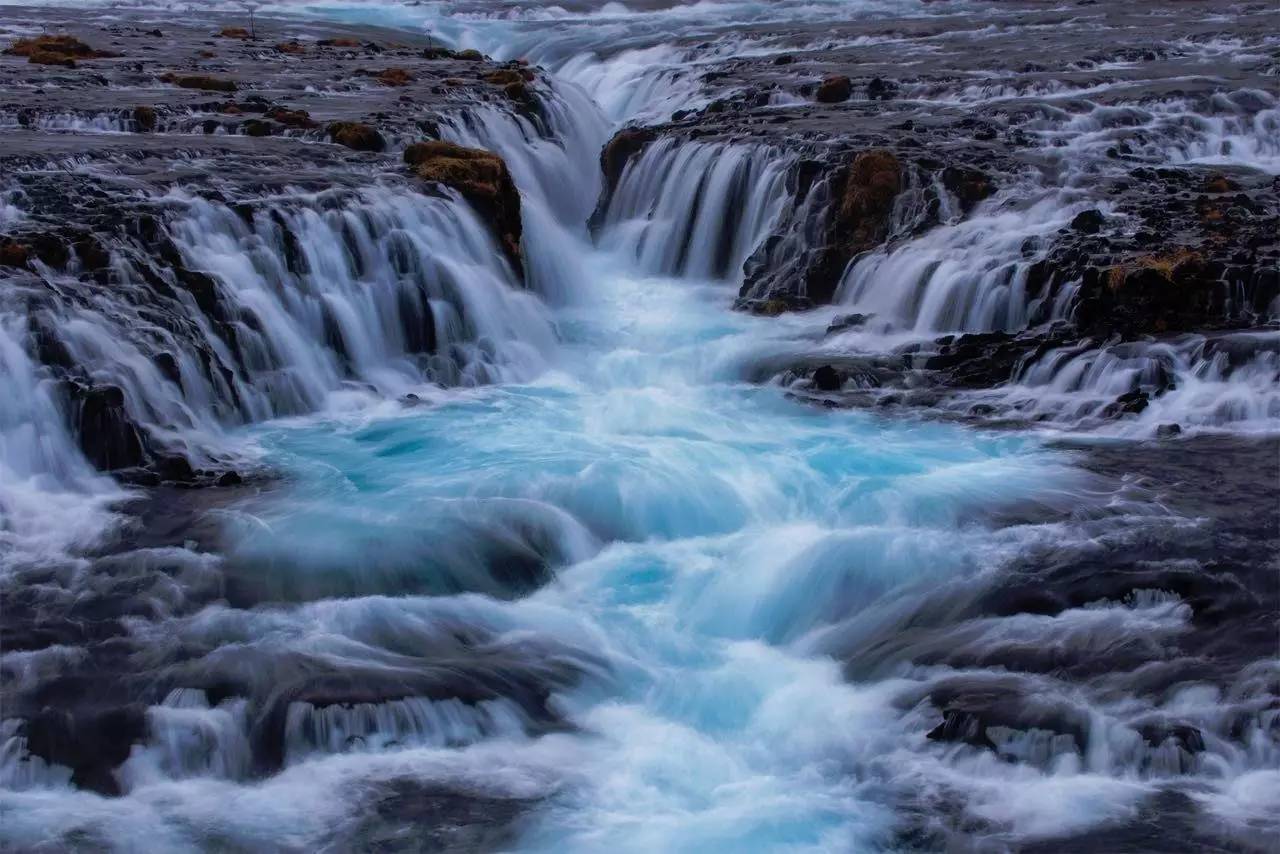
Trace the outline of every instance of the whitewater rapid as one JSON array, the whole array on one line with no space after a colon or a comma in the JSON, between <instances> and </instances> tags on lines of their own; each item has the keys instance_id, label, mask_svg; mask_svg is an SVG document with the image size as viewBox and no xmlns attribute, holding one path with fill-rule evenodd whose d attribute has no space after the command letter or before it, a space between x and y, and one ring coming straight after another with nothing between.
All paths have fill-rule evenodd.
<instances>
[{"instance_id":1,"label":"whitewater rapid","mask_svg":"<svg viewBox=\"0 0 1280 854\"><path fill-rule=\"evenodd\" d=\"M106 331L129 317L87 318L79 342L154 409L150 421L182 424L194 453L231 453L272 477L205 511L181 542L108 555L108 570L164 580L145 589L147 607L125 616L133 671L166 688L145 710L145 729L115 773L119 798L72 788L70 770L28 755L17 727L0 730L0 838L19 849L71 840L111 850L366 850L473 821L480 836L429 836L423 846L526 851L866 851L938 846L932 813L952 815L977 839L1000 850L1134 821L1147 801L1176 792L1242 845L1265 838L1280 799L1271 660L1252 663L1228 689L1186 680L1162 694L1131 695L1121 678L1077 679L1098 661L1173 669L1161 647L1195 631L1191 606L1174 590L1117 583L1061 607L987 608L1010 578L1124 549L1176 574L1209 530L1143 481L1085 467L1081 450L1048 445L1043 436L802 404L764 368L812 342L834 313L770 319L733 310L744 264L788 204L785 154L726 142L654 144L625 175L599 215L598 151L620 122L690 106L684 89L652 68L690 63L686 49L650 45L649 18L610 3L598 39L630 31L640 44L605 63L591 61L581 26L564 42L540 42L539 19L475 16L440 31L458 44L551 64L562 86L540 125L499 110L472 109L441 124L442 137L502 153L522 191L528 283L517 284L477 219L458 197L422 199L380 188L349 194L286 193L274 201L305 248L312 276L277 267L282 239L265 217L243 224L227 206L175 195L186 256L234 286L230 296L258 319L257 358L237 381L244 412L224 413L213 388L172 401L150 363ZM863 260L847 271L840 310L871 307L900 325L871 330L868 347L907 331L1018 328L1031 313L1011 271L1024 236L996 212ZM22 347L22 320L5 314L0 354L19 418L0 417L1 462L33 456L31 470L0 472L7 506L76 519L55 539L20 519L7 530L27 563L62 556L51 573L83 584L95 535L118 530L122 489L83 461ZM986 745L932 737L946 698L974 685L1014 686L1025 707L991 725ZM83 651L55 646L4 658L5 677L26 688L73 667ZM677 6L688 33L739 14L762 25L783 19L760 3ZM1019 376L1024 387L1069 386L1058 363L1086 360L1074 373L1140 371L1071 352ZM428 304L445 357L421 360L398 330ZM322 6L305 12L382 23L421 22L420 10ZM944 305L882 287L906 274L962 294ZM1265 364L1240 421L1274 426ZM1053 200L1021 227L1047 233L1077 212ZM988 277L915 267L995 254ZM353 275L336 248L345 240L362 247L363 275ZM1191 343L1170 346L1189 375L1203 362ZM1194 749L1167 721L1194 721L1203 743ZM817 21L832 3L798 5ZM753 46L726 39L713 56Z\"/></svg>"}]
</instances>

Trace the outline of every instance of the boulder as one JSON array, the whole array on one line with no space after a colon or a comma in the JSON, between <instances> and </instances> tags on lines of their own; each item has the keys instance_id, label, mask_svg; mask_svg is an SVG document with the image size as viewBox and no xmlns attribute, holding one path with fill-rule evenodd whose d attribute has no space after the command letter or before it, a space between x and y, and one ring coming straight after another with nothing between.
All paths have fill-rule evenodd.
<instances>
[{"instance_id":1,"label":"boulder","mask_svg":"<svg viewBox=\"0 0 1280 854\"><path fill-rule=\"evenodd\" d=\"M523 268L520 245L522 234L519 194L506 164L498 155L485 150L473 149L442 141L416 143L408 147L404 155L405 161L421 179L442 184L457 190L488 222L514 267L522 273Z\"/></svg>"},{"instance_id":2,"label":"boulder","mask_svg":"<svg viewBox=\"0 0 1280 854\"><path fill-rule=\"evenodd\" d=\"M356 122L333 122L327 126L326 133L336 143L357 151L380 152L384 150L386 146L385 139L376 129L367 124Z\"/></svg>"},{"instance_id":3,"label":"boulder","mask_svg":"<svg viewBox=\"0 0 1280 854\"><path fill-rule=\"evenodd\" d=\"M283 107L272 107L265 112L264 117L273 120L286 127L304 129L310 129L318 126L307 111L301 109L293 110Z\"/></svg>"},{"instance_id":4,"label":"boulder","mask_svg":"<svg viewBox=\"0 0 1280 854\"><path fill-rule=\"evenodd\" d=\"M842 75L832 75L823 79L817 88L814 98L820 103L837 103L847 101L852 93L852 84L849 77Z\"/></svg>"},{"instance_id":5,"label":"boulder","mask_svg":"<svg viewBox=\"0 0 1280 854\"><path fill-rule=\"evenodd\" d=\"M150 132L155 129L157 122L157 116L154 108L147 106L136 106L132 112L132 118L137 129L141 132Z\"/></svg>"},{"instance_id":6,"label":"boulder","mask_svg":"<svg viewBox=\"0 0 1280 854\"><path fill-rule=\"evenodd\" d=\"M375 78L378 82L385 86L394 87L403 87L408 85L415 78L404 68L395 67L386 69L377 74Z\"/></svg>"},{"instance_id":7,"label":"boulder","mask_svg":"<svg viewBox=\"0 0 1280 854\"><path fill-rule=\"evenodd\" d=\"M824 392L832 392L840 390L843 384L842 378L837 370L830 365L823 365L815 369L812 379L814 388Z\"/></svg>"},{"instance_id":8,"label":"boulder","mask_svg":"<svg viewBox=\"0 0 1280 854\"><path fill-rule=\"evenodd\" d=\"M1105 223L1105 216L1098 209L1090 209L1077 214L1073 219L1070 226L1074 231L1086 234L1094 234L1100 231Z\"/></svg>"},{"instance_id":9,"label":"boulder","mask_svg":"<svg viewBox=\"0 0 1280 854\"><path fill-rule=\"evenodd\" d=\"M949 166L943 169L941 176L943 185L959 202L962 212L967 213L979 202L990 196L995 190L994 185L983 171L969 167Z\"/></svg>"}]
</instances>

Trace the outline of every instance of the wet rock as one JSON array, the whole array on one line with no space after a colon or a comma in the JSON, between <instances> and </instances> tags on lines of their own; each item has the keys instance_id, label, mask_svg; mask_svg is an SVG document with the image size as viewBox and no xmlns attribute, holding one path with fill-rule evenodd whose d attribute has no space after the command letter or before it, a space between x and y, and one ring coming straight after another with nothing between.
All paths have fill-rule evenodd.
<instances>
[{"instance_id":1,"label":"wet rock","mask_svg":"<svg viewBox=\"0 0 1280 854\"><path fill-rule=\"evenodd\" d=\"M395 67L386 69L376 75L375 79L384 86L395 87L402 87L406 86L414 80L413 76L404 68Z\"/></svg>"},{"instance_id":2,"label":"wet rock","mask_svg":"<svg viewBox=\"0 0 1280 854\"><path fill-rule=\"evenodd\" d=\"M628 163L656 138L656 132L649 128L625 128L614 135L601 151L601 168L604 178L606 194L615 189Z\"/></svg>"},{"instance_id":3,"label":"wet rock","mask_svg":"<svg viewBox=\"0 0 1280 854\"><path fill-rule=\"evenodd\" d=\"M850 313L852 314L840 315L833 319L827 328L826 333L828 335L864 326L871 316L871 315L860 313Z\"/></svg>"},{"instance_id":4,"label":"wet rock","mask_svg":"<svg viewBox=\"0 0 1280 854\"><path fill-rule=\"evenodd\" d=\"M832 75L823 79L817 88L813 98L820 103L837 103L847 101L852 93L852 83L849 77L842 75Z\"/></svg>"},{"instance_id":5,"label":"wet rock","mask_svg":"<svg viewBox=\"0 0 1280 854\"><path fill-rule=\"evenodd\" d=\"M815 369L812 380L814 386L818 391L829 392L839 391L843 384L843 381L838 371L830 365L822 365Z\"/></svg>"},{"instance_id":6,"label":"wet rock","mask_svg":"<svg viewBox=\"0 0 1280 854\"><path fill-rule=\"evenodd\" d=\"M167 74L159 78L164 82L186 89L194 89L207 91L230 92L237 92L238 86L234 80L220 78L204 75L181 75Z\"/></svg>"},{"instance_id":7,"label":"wet rock","mask_svg":"<svg viewBox=\"0 0 1280 854\"><path fill-rule=\"evenodd\" d=\"M1176 423L1166 423L1158 426L1156 432L1157 438L1172 438L1181 435L1183 431L1180 425Z\"/></svg>"},{"instance_id":8,"label":"wet rock","mask_svg":"<svg viewBox=\"0 0 1280 854\"><path fill-rule=\"evenodd\" d=\"M404 155L405 161L421 179L446 185L456 190L487 220L508 258L518 271L522 271L520 197L507 166L497 154L479 149L473 149L442 141L419 142L408 147Z\"/></svg>"},{"instance_id":9,"label":"wet rock","mask_svg":"<svg viewBox=\"0 0 1280 854\"><path fill-rule=\"evenodd\" d=\"M30 246L10 239L0 241L0 265L19 268L25 268L28 264L32 255L32 250Z\"/></svg>"},{"instance_id":10,"label":"wet rock","mask_svg":"<svg viewBox=\"0 0 1280 854\"><path fill-rule=\"evenodd\" d=\"M942 169L941 178L943 185L957 200L960 204L963 213L967 213L979 202L987 198L995 192L995 186L985 173L977 169L958 166L949 166Z\"/></svg>"},{"instance_id":11,"label":"wet rock","mask_svg":"<svg viewBox=\"0 0 1280 854\"><path fill-rule=\"evenodd\" d=\"M111 52L96 50L78 39L68 35L43 35L35 37L18 39L3 52L10 55L27 57L30 63L74 68L77 60L112 57L117 55Z\"/></svg>"},{"instance_id":12,"label":"wet rock","mask_svg":"<svg viewBox=\"0 0 1280 854\"><path fill-rule=\"evenodd\" d=\"M243 40L247 40L251 38L251 34L248 29L241 27L223 27L216 35L216 37L238 39Z\"/></svg>"},{"instance_id":13,"label":"wet rock","mask_svg":"<svg viewBox=\"0 0 1280 854\"><path fill-rule=\"evenodd\" d=\"M293 110L282 107L273 107L266 111L264 117L272 120L286 127L301 129L311 129L319 126L311 117L308 111L299 109Z\"/></svg>"},{"instance_id":14,"label":"wet rock","mask_svg":"<svg viewBox=\"0 0 1280 854\"><path fill-rule=\"evenodd\" d=\"M229 487L243 484L243 477L235 471L227 471L220 475L216 481L216 485L220 487Z\"/></svg>"},{"instance_id":15,"label":"wet rock","mask_svg":"<svg viewBox=\"0 0 1280 854\"><path fill-rule=\"evenodd\" d=\"M147 106L136 106L132 113L132 117L137 130L141 132L153 132L157 123L157 115L154 108Z\"/></svg>"},{"instance_id":16,"label":"wet rock","mask_svg":"<svg viewBox=\"0 0 1280 854\"><path fill-rule=\"evenodd\" d=\"M1069 226L1075 231L1087 234L1094 234L1100 231L1105 224L1105 218L1101 212L1096 209L1090 209L1077 214Z\"/></svg>"},{"instance_id":17,"label":"wet rock","mask_svg":"<svg viewBox=\"0 0 1280 854\"><path fill-rule=\"evenodd\" d=\"M380 152L386 148L386 142L383 136L375 129L369 125L357 122L333 122L326 127L326 134L336 143L357 151Z\"/></svg>"},{"instance_id":18,"label":"wet rock","mask_svg":"<svg viewBox=\"0 0 1280 854\"><path fill-rule=\"evenodd\" d=\"M837 182L839 193L829 227L827 249L820 263L810 274L808 280L808 295L814 302L823 303L829 302L849 261L862 252L875 248L888 236L894 201L902 188L902 166L894 153L883 148L858 153Z\"/></svg>"},{"instance_id":19,"label":"wet rock","mask_svg":"<svg viewBox=\"0 0 1280 854\"><path fill-rule=\"evenodd\" d=\"M468 49L457 52L453 57L459 60L474 62L484 61L485 57L481 52L475 49Z\"/></svg>"},{"instance_id":20,"label":"wet rock","mask_svg":"<svg viewBox=\"0 0 1280 854\"><path fill-rule=\"evenodd\" d=\"M1146 392L1139 390L1134 390L1119 396L1102 410L1103 417L1110 418L1116 418L1131 414L1138 414L1145 410L1149 404L1149 396Z\"/></svg>"},{"instance_id":21,"label":"wet rock","mask_svg":"<svg viewBox=\"0 0 1280 854\"><path fill-rule=\"evenodd\" d=\"M977 715L958 710L949 710L944 713L944 720L927 734L927 738L933 740L967 744L977 747L996 751L996 746L987 733L987 727Z\"/></svg>"},{"instance_id":22,"label":"wet rock","mask_svg":"<svg viewBox=\"0 0 1280 854\"><path fill-rule=\"evenodd\" d=\"M100 470L108 471L144 465L147 458L141 434L126 411L123 391L117 386L84 388L77 385L70 388L72 428L87 459Z\"/></svg>"},{"instance_id":23,"label":"wet rock","mask_svg":"<svg viewBox=\"0 0 1280 854\"><path fill-rule=\"evenodd\" d=\"M67 711L49 706L23 723L28 750L46 761L72 768L71 782L78 788L110 796L122 794L113 771L127 759L134 743L145 741L147 728L144 708L138 705L99 711Z\"/></svg>"},{"instance_id":24,"label":"wet rock","mask_svg":"<svg viewBox=\"0 0 1280 854\"><path fill-rule=\"evenodd\" d=\"M301 55L306 53L306 47L296 41L277 43L274 48L278 52L290 55Z\"/></svg>"},{"instance_id":25,"label":"wet rock","mask_svg":"<svg viewBox=\"0 0 1280 854\"><path fill-rule=\"evenodd\" d=\"M1168 253L1141 257L1104 270L1091 269L1086 272L1079 292L1076 320L1082 331L1094 334L1120 333L1126 336L1202 327L1216 315L1222 314L1225 297L1220 278L1200 254L1185 248Z\"/></svg>"},{"instance_id":26,"label":"wet rock","mask_svg":"<svg viewBox=\"0 0 1280 854\"><path fill-rule=\"evenodd\" d=\"M879 77L875 77L867 84L867 91L868 97L872 100L887 100L896 96L899 88L896 84Z\"/></svg>"},{"instance_id":27,"label":"wet rock","mask_svg":"<svg viewBox=\"0 0 1280 854\"><path fill-rule=\"evenodd\" d=\"M179 455L163 456L156 460L152 467L155 472L163 481L172 483L187 484L193 483L196 479L196 473L187 458Z\"/></svg>"}]
</instances>

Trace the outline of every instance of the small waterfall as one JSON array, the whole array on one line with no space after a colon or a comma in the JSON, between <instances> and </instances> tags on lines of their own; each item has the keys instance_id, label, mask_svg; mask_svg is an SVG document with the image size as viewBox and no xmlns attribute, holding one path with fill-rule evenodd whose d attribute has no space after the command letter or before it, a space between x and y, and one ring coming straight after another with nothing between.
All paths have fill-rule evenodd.
<instances>
[{"instance_id":1,"label":"small waterfall","mask_svg":"<svg viewBox=\"0 0 1280 854\"><path fill-rule=\"evenodd\" d=\"M16 314L16 308L0 308L0 391L6 403L0 410L0 570L9 560L37 560L68 548L87 545L112 518L107 506L123 494L109 478L99 475L81 452L63 414L56 384L45 375L27 352L36 344L27 318ZM15 292L19 286L13 281L5 284Z\"/></svg>"},{"instance_id":2,"label":"small waterfall","mask_svg":"<svg viewBox=\"0 0 1280 854\"><path fill-rule=\"evenodd\" d=\"M1185 335L1166 341L1134 341L1098 347L1086 345L1057 348L1021 367L1008 387L975 396L1012 405L1020 414L1065 425L1088 423L1116 413L1118 398L1128 403L1134 417L1121 423L1120 431L1148 435L1167 424L1193 428L1270 432L1280 417L1280 332L1244 332L1213 336Z\"/></svg>"},{"instance_id":3,"label":"small waterfall","mask_svg":"<svg viewBox=\"0 0 1280 854\"><path fill-rule=\"evenodd\" d=\"M918 333L1012 331L1052 320L1065 319L1071 305L1060 290L1029 290L1027 277L1034 263L1042 259L1051 234L1068 224L1078 209L1064 205L1059 197L1050 195L1024 207L992 201L965 220L941 225L914 239L888 245L855 260L845 272L834 302L877 317L894 328Z\"/></svg>"},{"instance_id":4,"label":"small waterfall","mask_svg":"<svg viewBox=\"0 0 1280 854\"><path fill-rule=\"evenodd\" d=\"M285 726L285 764L293 764L318 753L339 753L351 751L379 751L409 746L444 747L464 746L494 735L518 736L526 732L524 717L516 705L500 701L485 701L472 705L453 698L435 701L420 696L378 703L337 704L320 707L304 702L291 703L287 711Z\"/></svg>"},{"instance_id":5,"label":"small waterfall","mask_svg":"<svg viewBox=\"0 0 1280 854\"><path fill-rule=\"evenodd\" d=\"M175 213L165 222L159 265L148 257L150 247L127 241L114 246L106 284L86 287L67 276L47 272L48 290L33 301L33 314L45 336L64 352L71 376L95 387L119 388L129 421L145 427L150 441L204 463L225 426L323 409L330 395L345 388L365 388L386 396L402 394L425 381L449 385L473 385L534 375L554 342L554 332L539 300L519 288L483 224L460 199L425 197L389 188L284 197L238 206L177 194L159 200Z\"/></svg>"},{"instance_id":6,"label":"small waterfall","mask_svg":"<svg viewBox=\"0 0 1280 854\"><path fill-rule=\"evenodd\" d=\"M474 106L442 120L439 131L445 139L466 146L494 151L504 158L521 193L526 276L531 288L557 305L569 302L587 291L580 260L586 238L585 225L599 197L601 178L597 164L600 150L608 138L609 126L594 102L572 84L557 84L554 91L538 90L538 108L525 115L486 105Z\"/></svg>"},{"instance_id":7,"label":"small waterfall","mask_svg":"<svg viewBox=\"0 0 1280 854\"><path fill-rule=\"evenodd\" d=\"M175 689L158 705L147 710L148 744L135 744L129 757L117 773L126 792L143 785L163 780L202 777L229 780L246 780L251 773L252 757L248 735L249 720L247 700L231 699L211 707L204 691L196 689Z\"/></svg>"},{"instance_id":8,"label":"small waterfall","mask_svg":"<svg viewBox=\"0 0 1280 854\"><path fill-rule=\"evenodd\" d=\"M628 163L599 217L598 244L604 249L632 259L641 271L654 274L737 281L745 262L767 235L789 200L785 179L793 158L772 148L724 143L683 142L670 138L657 141Z\"/></svg>"}]
</instances>

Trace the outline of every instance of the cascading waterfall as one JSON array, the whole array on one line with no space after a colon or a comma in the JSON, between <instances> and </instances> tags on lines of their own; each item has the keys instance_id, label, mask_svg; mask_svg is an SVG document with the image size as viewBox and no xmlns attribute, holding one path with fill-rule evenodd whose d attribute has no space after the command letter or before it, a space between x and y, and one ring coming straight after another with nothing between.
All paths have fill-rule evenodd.
<instances>
[{"instance_id":1,"label":"cascading waterfall","mask_svg":"<svg viewBox=\"0 0 1280 854\"><path fill-rule=\"evenodd\" d=\"M1194 815L1246 851L1272 834L1280 791L1274 661L1255 657L1258 632L1273 640L1261 593L1274 573L1258 506L1223 509L1203 471L1214 470L1242 495L1269 496L1257 446L1224 444L1187 459L1132 442L1122 464L1028 435L799 404L777 385L744 382L758 356L818 343L887 349L955 332L1015 332L1071 317L1073 282L1033 293L1027 273L1086 202L1073 191L996 194L962 217L941 188L910 178L885 245L850 264L833 308L769 318L730 310L744 277L793 205L798 156L765 144L660 137L632 159L604 199L596 162L614 120L686 98L654 59L691 65L687 47L652 48L654 22L688 21L690 38L724 10L762 24L828 16L836 4L733 2L604 9L605 36L637 32L635 44L589 45L585 27L535 53L548 26L578 13L542 7L456 21L441 33L463 47L514 33L503 55L551 59L561 75L526 113L482 105L443 119L443 138L503 155L521 191L527 288L518 281L481 219L451 190L427 196L391 183L353 189L149 197L157 234L121 236L101 277L37 268L0 296L0 388L14 404L0 412L0 543L22 551L0 578L15 639L0 655L7 719L0 721L0 844L19 848L394 850L408 843L443 850L886 850L1073 846L1093 833ZM1280 413L1275 332L1064 346L1019 363L1011 385L971 395L1089 427L1118 393L1150 393L1143 419L1273 432ZM123 494L76 443L77 418L203 465L250 454L277 478L232 490L161 490L139 512L140 540L86 548ZM797 260L818 236L798 232L775 244L776 258ZM402 23L420 12L369 7L334 14ZM826 323L850 308L873 319L827 336ZM921 209L932 198L939 224L921 233Z\"/></svg>"},{"instance_id":2,"label":"cascading waterfall","mask_svg":"<svg viewBox=\"0 0 1280 854\"><path fill-rule=\"evenodd\" d=\"M1280 332L1245 332L1214 335L1183 335L1164 341L1137 341L1099 347L1088 344L1056 348L1020 367L1006 387L963 394L955 403L968 408L977 403L998 406L1028 418L1046 420L1067 427L1098 427L1118 398L1139 393L1145 396L1141 410L1111 430L1122 434L1151 435L1167 425L1179 425L1179 429L1270 433L1280 415Z\"/></svg>"},{"instance_id":3,"label":"cascading waterfall","mask_svg":"<svg viewBox=\"0 0 1280 854\"><path fill-rule=\"evenodd\" d=\"M1054 293L1030 292L1026 282L1032 265L1044 257L1044 249L1028 255L1027 246L1048 246L1047 238L1070 222L1073 216L1088 205L1068 205L1056 194L1048 194L1029 204L990 199L968 218L934 228L921 237L894 243L856 259L845 272L834 302L874 316L885 329L922 333L1012 331L1068 317L1073 290L1068 282Z\"/></svg>"},{"instance_id":4,"label":"cascading waterfall","mask_svg":"<svg viewBox=\"0 0 1280 854\"><path fill-rule=\"evenodd\" d=\"M591 289L575 256L584 239L586 222L599 196L601 179L596 164L599 152L608 137L609 127L596 104L570 83L557 83L554 92L539 92L539 105L535 115L523 115L483 105L444 119L439 127L442 137L462 145L498 152L508 165L521 192L525 266L530 287L553 304L566 304L582 298Z\"/></svg>"},{"instance_id":5,"label":"cascading waterfall","mask_svg":"<svg viewBox=\"0 0 1280 854\"><path fill-rule=\"evenodd\" d=\"M680 276L701 280L739 280L745 261L755 251L788 201L785 179L792 160L771 148L727 143L692 143L666 139L656 142L627 164L599 219L599 245L606 250L631 259L639 270L657 275Z\"/></svg>"}]
</instances>

